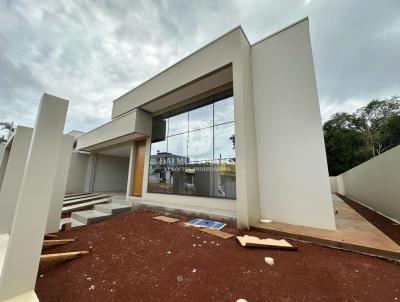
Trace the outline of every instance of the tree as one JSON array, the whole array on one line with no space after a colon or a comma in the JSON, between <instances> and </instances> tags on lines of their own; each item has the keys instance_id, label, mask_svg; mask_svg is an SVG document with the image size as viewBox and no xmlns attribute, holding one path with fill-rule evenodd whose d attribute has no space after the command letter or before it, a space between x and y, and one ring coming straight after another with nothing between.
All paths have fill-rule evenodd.
<instances>
[{"instance_id":1,"label":"tree","mask_svg":"<svg viewBox=\"0 0 400 302\"><path fill-rule=\"evenodd\" d=\"M0 131L2 132L6 131L6 135L3 134L0 138L0 142L7 142L14 132L15 130L15 125L13 122L1 121L0 122Z\"/></svg>"},{"instance_id":2,"label":"tree","mask_svg":"<svg viewBox=\"0 0 400 302\"><path fill-rule=\"evenodd\" d=\"M332 116L323 126L329 171L330 175L338 175L359 164L388 150L400 144L400 97L394 95L393 97L381 100L375 99L352 114L346 113L338 113Z\"/></svg>"},{"instance_id":3,"label":"tree","mask_svg":"<svg viewBox=\"0 0 400 302\"><path fill-rule=\"evenodd\" d=\"M400 127L395 123L399 120L400 110L400 99L397 95L383 100L375 99L365 106L356 111L357 118L355 124L363 134L367 147L370 152L372 157L374 157L391 148L398 144L398 135L396 138L396 127Z\"/></svg>"},{"instance_id":4,"label":"tree","mask_svg":"<svg viewBox=\"0 0 400 302\"><path fill-rule=\"evenodd\" d=\"M342 113L337 113L331 117L331 119L325 123L323 127L326 149L329 172L330 175L335 176L340 174L363 162L368 159L368 153L365 147L364 139L362 133L355 127L354 122L357 118L354 114Z\"/></svg>"}]
</instances>

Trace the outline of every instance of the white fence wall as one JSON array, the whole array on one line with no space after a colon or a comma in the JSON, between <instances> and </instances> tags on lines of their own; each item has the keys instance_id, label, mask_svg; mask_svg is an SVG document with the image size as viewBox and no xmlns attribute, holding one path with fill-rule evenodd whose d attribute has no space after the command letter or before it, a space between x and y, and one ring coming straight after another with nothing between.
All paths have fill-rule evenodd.
<instances>
[{"instance_id":1,"label":"white fence wall","mask_svg":"<svg viewBox=\"0 0 400 302\"><path fill-rule=\"evenodd\" d=\"M398 146L368 161L345 172L337 177L338 192L351 198L395 220L400 221L400 146Z\"/></svg>"}]
</instances>

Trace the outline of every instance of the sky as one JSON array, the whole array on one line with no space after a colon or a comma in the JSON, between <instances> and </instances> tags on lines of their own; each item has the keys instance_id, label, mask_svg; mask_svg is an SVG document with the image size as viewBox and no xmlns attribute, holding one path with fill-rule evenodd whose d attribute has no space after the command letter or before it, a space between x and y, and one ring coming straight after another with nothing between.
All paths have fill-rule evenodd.
<instances>
[{"instance_id":1,"label":"sky","mask_svg":"<svg viewBox=\"0 0 400 302\"><path fill-rule=\"evenodd\" d=\"M149 0L91 1L50 0L46 1L16 0L0 0L0 120L12 121L20 125L33 126L40 97L45 92L70 100L65 131L74 130L88 131L111 119L112 101L128 91L194 51L240 24L252 43L306 16L310 17L310 30L322 119L327 120L329 116L339 111L352 112L372 99L400 95L400 0L259 0L212 0L192 1L188 0L154 1Z\"/></svg>"}]
</instances>

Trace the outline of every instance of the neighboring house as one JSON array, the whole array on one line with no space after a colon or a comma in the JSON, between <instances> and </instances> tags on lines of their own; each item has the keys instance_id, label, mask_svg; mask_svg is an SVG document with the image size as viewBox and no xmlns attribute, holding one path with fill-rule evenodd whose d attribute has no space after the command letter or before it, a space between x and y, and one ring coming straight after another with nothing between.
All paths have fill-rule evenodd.
<instances>
[{"instance_id":1,"label":"neighboring house","mask_svg":"<svg viewBox=\"0 0 400 302\"><path fill-rule=\"evenodd\" d=\"M330 229L335 228L313 60L309 32L309 22L306 18L254 44L250 44L240 26L236 28L190 55L112 102L111 121L77 137L77 150L90 152L88 167L89 182L108 174L115 185L122 184L127 198L135 203L161 206L236 218L238 227L247 227L257 222L261 218L269 218L278 222ZM100 163L98 159L105 156L125 159L114 164L102 164L102 173L92 173ZM92 184L84 188L90 191L96 191Z\"/></svg>"}]
</instances>

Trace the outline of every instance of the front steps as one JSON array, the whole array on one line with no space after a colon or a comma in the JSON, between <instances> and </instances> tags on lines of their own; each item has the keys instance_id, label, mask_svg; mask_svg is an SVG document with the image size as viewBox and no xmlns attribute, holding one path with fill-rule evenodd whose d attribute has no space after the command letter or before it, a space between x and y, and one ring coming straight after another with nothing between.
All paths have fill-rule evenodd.
<instances>
[{"instance_id":1,"label":"front steps","mask_svg":"<svg viewBox=\"0 0 400 302\"><path fill-rule=\"evenodd\" d=\"M60 222L60 230L62 225L66 223L71 223L72 228L85 225L96 223L104 220L112 216L123 212L130 211L132 208L131 204L125 200L109 197L105 198L102 198L79 204L76 205L78 209L83 208L87 208L90 206L89 203L93 203L91 205L92 209L74 212L70 211L72 216L68 218L62 218ZM68 212L63 208L63 213ZM64 207L73 207L74 205Z\"/></svg>"}]
</instances>

